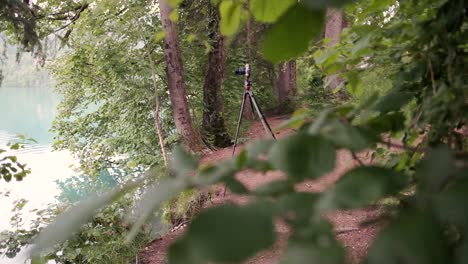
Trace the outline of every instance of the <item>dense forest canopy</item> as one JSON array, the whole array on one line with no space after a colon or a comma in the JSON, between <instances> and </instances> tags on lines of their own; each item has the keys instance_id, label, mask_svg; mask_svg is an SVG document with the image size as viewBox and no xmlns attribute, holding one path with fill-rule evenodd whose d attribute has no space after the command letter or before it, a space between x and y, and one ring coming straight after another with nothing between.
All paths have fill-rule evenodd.
<instances>
[{"instance_id":1,"label":"dense forest canopy","mask_svg":"<svg viewBox=\"0 0 468 264\"><path fill-rule=\"evenodd\" d=\"M398 202L378 219L384 226L364 258L363 263L464 263L468 262L468 212L464 203L468 197L468 171L467 138L468 94L466 70L468 29L466 0L364 0L360 1L280 0L170 0L148 1L127 0L91 1L13 1L0 4L1 31L9 38L4 42L19 44L24 51L31 51L41 64L46 60L47 36L54 34L66 47L61 55L46 62L56 81L56 91L64 97L52 129L56 132L55 149L69 149L79 159L82 176L61 182L61 189L73 196L62 195L60 204L41 210L31 228L7 232L0 243L0 251L13 258L23 246L35 244L31 256L37 264L53 259L61 263L111 263L122 259L129 263L148 240L154 237L155 219L162 219L169 225L190 221L186 231L168 250L168 263L241 263L261 251L273 247L277 238L273 221L280 218L291 230L281 263L346 263L345 253L323 215L332 211L366 207L390 196ZM260 104L270 114L295 113L281 128L294 130L289 136L276 140L261 140L248 145L234 157L212 164L201 163L195 156L207 150L229 146L234 133L244 80L232 73L246 62L252 65L254 91ZM320 193L300 192L296 187L303 182L319 178L333 170L338 150L349 151L359 165L343 175L332 188ZM249 196L252 200L246 205L222 205L203 209L207 194L217 184L224 184L231 192ZM285 177L251 190L234 176L246 170L265 172L282 171ZM3 165L2 176L12 178L12 169ZM370 163L360 159L359 153L369 153ZM85 199L93 187L99 195ZM254 110L247 108L244 117L252 117ZM17 163L13 156L4 159Z\"/></svg>"}]
</instances>

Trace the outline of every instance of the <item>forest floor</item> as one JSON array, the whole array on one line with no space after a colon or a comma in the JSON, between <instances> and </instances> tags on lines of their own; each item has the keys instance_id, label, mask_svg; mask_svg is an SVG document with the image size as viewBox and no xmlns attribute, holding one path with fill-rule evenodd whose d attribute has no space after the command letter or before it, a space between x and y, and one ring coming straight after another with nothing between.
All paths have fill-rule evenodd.
<instances>
[{"instance_id":1,"label":"forest floor","mask_svg":"<svg viewBox=\"0 0 468 264\"><path fill-rule=\"evenodd\" d=\"M352 264L359 263L366 254L369 246L382 226L381 223L367 224L381 215L384 210L378 206L374 206L363 209L335 211L324 216L333 224L336 231L336 236L346 250L348 263ZM298 191L309 192L322 192L333 185L344 173L359 164L348 151L338 150L335 169L331 172L316 180L302 183L296 187ZM185 228L181 228L150 243L140 254L142 264L161 264L166 263L166 251L170 244L183 234ZM285 249L290 231L286 224L277 221L275 225L278 238L276 245L272 249L259 253L244 263L246 264L268 264L277 263L281 258L282 253ZM246 170L235 176L248 188L252 189L274 180L282 178L286 176L278 171L263 173ZM216 197L207 202L207 207L215 206L224 203L244 204L249 202L249 197L241 196L228 192L223 197L221 185ZM231 147L206 153L202 158L202 162L211 163L231 156ZM259 121L253 123L245 136L252 141L268 137ZM272 128L277 127L289 118L286 116L267 118ZM286 136L292 132L291 130L275 132L277 139ZM366 153L358 154L360 160L365 163L369 162ZM244 147L240 145L239 150Z\"/></svg>"}]
</instances>

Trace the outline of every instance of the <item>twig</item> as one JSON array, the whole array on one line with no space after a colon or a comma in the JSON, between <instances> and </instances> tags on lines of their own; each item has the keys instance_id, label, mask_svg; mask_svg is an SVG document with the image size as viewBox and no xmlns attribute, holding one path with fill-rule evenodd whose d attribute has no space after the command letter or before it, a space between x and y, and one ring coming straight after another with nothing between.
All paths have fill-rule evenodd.
<instances>
[{"instance_id":1,"label":"twig","mask_svg":"<svg viewBox=\"0 0 468 264\"><path fill-rule=\"evenodd\" d=\"M450 49L448 50L449 56L448 55L449 62L447 64L447 76L449 84L452 84L453 83L452 72L452 64L450 63L452 58L452 50Z\"/></svg>"},{"instance_id":2,"label":"twig","mask_svg":"<svg viewBox=\"0 0 468 264\"><path fill-rule=\"evenodd\" d=\"M89 4L85 4L81 6L81 7L78 11L72 18L70 22L59 28L54 31L55 32L61 31L62 30L66 28L78 20L81 14L84 10L88 8Z\"/></svg>"},{"instance_id":3,"label":"twig","mask_svg":"<svg viewBox=\"0 0 468 264\"><path fill-rule=\"evenodd\" d=\"M427 151L424 149L421 150L420 148L408 146L403 145L391 142L392 141L382 141L379 143L386 144L390 149L390 147L397 148L403 150L409 150L414 152L423 153Z\"/></svg>"},{"instance_id":4,"label":"twig","mask_svg":"<svg viewBox=\"0 0 468 264\"><path fill-rule=\"evenodd\" d=\"M359 231L360 229L356 227L351 227L353 228L338 228L334 230L334 233L338 235L341 234L355 231Z\"/></svg>"},{"instance_id":5,"label":"twig","mask_svg":"<svg viewBox=\"0 0 468 264\"><path fill-rule=\"evenodd\" d=\"M359 158L355 152L350 150L351 153L354 160L358 161L358 162L360 166L364 166L365 165Z\"/></svg>"},{"instance_id":6,"label":"twig","mask_svg":"<svg viewBox=\"0 0 468 264\"><path fill-rule=\"evenodd\" d=\"M434 96L436 93L436 87L434 73L431 60L430 59L429 57L428 59L428 63L430 74L432 86Z\"/></svg>"}]
</instances>

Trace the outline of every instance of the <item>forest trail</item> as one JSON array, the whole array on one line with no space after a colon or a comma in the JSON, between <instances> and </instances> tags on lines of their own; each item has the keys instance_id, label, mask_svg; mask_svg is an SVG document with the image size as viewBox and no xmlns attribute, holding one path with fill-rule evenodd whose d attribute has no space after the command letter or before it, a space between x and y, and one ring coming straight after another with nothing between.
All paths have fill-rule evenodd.
<instances>
[{"instance_id":1,"label":"forest trail","mask_svg":"<svg viewBox=\"0 0 468 264\"><path fill-rule=\"evenodd\" d=\"M362 224L379 217L383 210L377 206L362 209L335 211L325 216L332 223L336 231L336 237L341 242L347 253L348 263L354 264L359 262L367 253L368 248L380 229L381 224ZM332 186L344 173L359 164L348 151L338 150L335 169L331 172L316 180L304 182L297 186L297 190L305 192L321 192ZM140 254L142 264L166 264L166 250L184 231L184 227L151 242ZM278 221L275 225L278 238L276 245L270 250L261 252L244 263L246 264L267 264L278 263L287 243L287 239L290 232L287 225ZM253 189L266 183L283 178L284 174L278 171L263 173L246 170L235 176L249 189ZM221 195L223 187L219 187L218 195L206 203L208 207L215 206L224 203L244 204L249 202L249 197L234 194L227 191L226 196ZM232 148L226 148L206 153L202 158L202 162L209 163L231 157ZM270 138L264 130L260 121L252 123L246 135L241 136L250 138L251 142L260 139ZM287 116L268 117L268 121L273 129L287 120ZM291 129L274 133L278 139L292 133ZM365 154L358 154L359 158L365 163L369 161ZM243 143L237 150L240 151L243 147Z\"/></svg>"}]
</instances>

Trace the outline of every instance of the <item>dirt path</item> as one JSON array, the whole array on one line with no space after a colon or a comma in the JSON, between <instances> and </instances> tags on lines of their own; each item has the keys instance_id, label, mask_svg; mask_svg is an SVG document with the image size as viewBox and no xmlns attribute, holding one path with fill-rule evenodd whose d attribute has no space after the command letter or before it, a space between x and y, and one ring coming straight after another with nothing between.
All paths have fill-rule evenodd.
<instances>
[{"instance_id":1,"label":"dirt path","mask_svg":"<svg viewBox=\"0 0 468 264\"><path fill-rule=\"evenodd\" d=\"M367 252L368 247L373 240L379 229L378 225L373 225L362 227L360 224L370 219L376 218L381 212L380 208L374 207L364 209L341 211L336 211L326 216L338 232L337 235L338 240L342 242L348 256L349 263L358 263ZM339 150L337 154L335 170L319 179L302 183L296 187L297 190L307 192L322 192L331 186L347 171L357 165L357 163L348 152ZM165 263L165 253L170 244L180 236L185 230L182 228L150 243L141 253L142 263L147 264L161 264ZM269 251L261 252L246 262L246 264L266 264L277 263L287 243L287 239L290 233L286 224L276 223L276 230L278 234L278 239L276 245ZM283 178L286 176L280 172L276 171L265 173L259 173L254 171L246 170L235 176L248 188L253 189L268 182ZM217 196L211 201L212 205L230 202L238 204L247 204L250 198L233 194L228 192L225 196ZM202 158L202 162L213 162L230 157L232 149L227 147L207 154ZM248 137L252 139L268 138L260 122L255 122L244 137ZM287 119L286 115L267 119L273 128L278 126ZM281 138L291 133L293 131L283 131L276 134L277 138ZM361 157L361 160L366 161L365 157ZM243 149L241 145L239 149Z\"/></svg>"}]
</instances>

